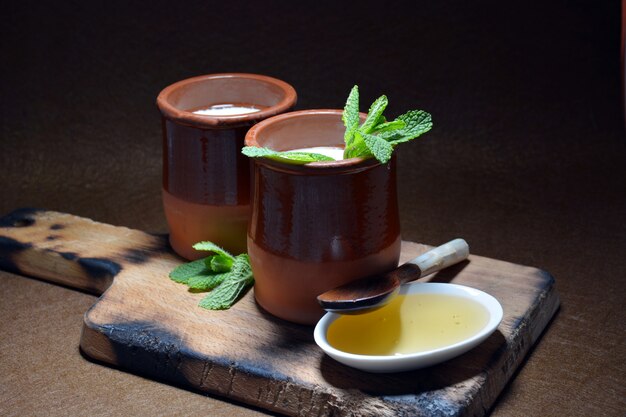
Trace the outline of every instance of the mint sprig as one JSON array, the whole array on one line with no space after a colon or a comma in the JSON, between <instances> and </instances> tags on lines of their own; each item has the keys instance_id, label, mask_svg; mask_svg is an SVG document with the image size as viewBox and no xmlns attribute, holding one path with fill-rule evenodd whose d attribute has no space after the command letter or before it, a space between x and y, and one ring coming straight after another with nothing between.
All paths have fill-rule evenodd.
<instances>
[{"instance_id":1,"label":"mint sprig","mask_svg":"<svg viewBox=\"0 0 626 417\"><path fill-rule=\"evenodd\" d=\"M358 114L358 87L354 86L344 108L343 117L346 133L346 147L344 151L344 158L360 157L365 158L373 156L382 163L387 163L390 159L396 145L412 140L429 131L433 126L431 114L421 110L412 110L398 117L392 121L386 121L383 113L389 102L385 95L380 96L370 107L366 120L360 125L355 127L353 123L348 124L345 120L353 120Z\"/></svg>"},{"instance_id":2,"label":"mint sprig","mask_svg":"<svg viewBox=\"0 0 626 417\"><path fill-rule=\"evenodd\" d=\"M429 131L433 126L431 114L422 110L411 110L399 116L394 120L388 122L383 114L388 104L388 99L384 94L374 101L370 107L365 121L360 125L359 102L359 89L356 84L351 90L346 102L342 116L342 120L346 129L344 135L345 146L343 155L345 159L358 157L365 158L373 157L382 163L386 163L390 160L396 145L412 140ZM304 164L319 161L332 161L333 158L318 154L288 151L280 152L267 148L251 147L244 147L242 153L250 157L264 157L283 162L294 164Z\"/></svg>"},{"instance_id":3,"label":"mint sprig","mask_svg":"<svg viewBox=\"0 0 626 417\"><path fill-rule=\"evenodd\" d=\"M234 304L244 291L252 285L254 281L248 255L244 254L235 257L220 247L211 242L201 242L194 245L193 249L211 252L214 254L205 258L180 265L170 272L169 277L175 282L188 285L189 289L195 291L212 291L200 301L199 306L207 309L216 310L228 309Z\"/></svg>"}]
</instances>

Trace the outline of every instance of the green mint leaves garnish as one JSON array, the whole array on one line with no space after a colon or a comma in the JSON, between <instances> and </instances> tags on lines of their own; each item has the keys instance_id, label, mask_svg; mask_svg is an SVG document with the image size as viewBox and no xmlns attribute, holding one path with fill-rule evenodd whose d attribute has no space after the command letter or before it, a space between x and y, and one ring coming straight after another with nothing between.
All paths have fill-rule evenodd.
<instances>
[{"instance_id":1,"label":"green mint leaves garnish","mask_svg":"<svg viewBox=\"0 0 626 417\"><path fill-rule=\"evenodd\" d=\"M345 147L343 155L345 159L359 157L364 158L375 157L380 163L387 163L391 158L395 146L414 139L429 131L433 125L431 115L423 110L411 110L399 116L394 121L387 121L383 114L388 104L387 96L382 95L372 103L365 121L360 125L359 102L359 87L355 85L350 92L343 111L342 118L346 130L344 136ZM288 151L280 152L267 148L249 147L243 147L242 153L250 157L266 157L277 161L300 165L320 161L333 161L334 159L320 154Z\"/></svg>"},{"instance_id":2,"label":"green mint leaves garnish","mask_svg":"<svg viewBox=\"0 0 626 417\"><path fill-rule=\"evenodd\" d=\"M248 146L242 148L242 153L249 157L265 157L273 160L295 164L303 164L320 161L334 161L333 158L320 154L315 153L299 152L288 151L280 152L272 150L268 148L252 147Z\"/></svg>"},{"instance_id":3,"label":"green mint leaves garnish","mask_svg":"<svg viewBox=\"0 0 626 417\"><path fill-rule=\"evenodd\" d=\"M178 266L169 274L170 279L176 282L188 285L190 290L199 291L212 291L200 301L199 306L210 310L221 310L230 308L237 300L243 292L253 284L254 280L248 255L244 254L235 257L212 242L201 242L194 245L193 249L215 253L210 256Z\"/></svg>"},{"instance_id":4,"label":"green mint leaves garnish","mask_svg":"<svg viewBox=\"0 0 626 417\"><path fill-rule=\"evenodd\" d=\"M247 254L241 254L235 258L232 269L226 278L202 300L200 301L199 306L207 309L216 310L228 309L239 297L245 289L252 285L254 281L252 272Z\"/></svg>"},{"instance_id":5,"label":"green mint leaves garnish","mask_svg":"<svg viewBox=\"0 0 626 417\"><path fill-rule=\"evenodd\" d=\"M431 115L423 110L412 110L389 122L384 118L383 113L389 103L385 95L380 97L371 105L366 119L363 124L359 126L359 97L358 86L354 86L346 102L342 119L346 128L344 158L363 157L373 156L383 164L390 160L394 148L397 144L409 141L418 137L430 130L433 126Z\"/></svg>"}]
</instances>

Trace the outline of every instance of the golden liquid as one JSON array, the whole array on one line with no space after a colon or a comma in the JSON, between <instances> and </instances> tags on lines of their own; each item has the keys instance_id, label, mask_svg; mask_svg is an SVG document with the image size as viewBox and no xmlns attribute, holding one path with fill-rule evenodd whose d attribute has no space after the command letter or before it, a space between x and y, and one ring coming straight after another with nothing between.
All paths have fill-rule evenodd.
<instances>
[{"instance_id":1,"label":"golden liquid","mask_svg":"<svg viewBox=\"0 0 626 417\"><path fill-rule=\"evenodd\" d=\"M367 355L399 355L429 351L460 342L479 332L488 322L489 314L485 307L473 300L462 297L437 294L410 294L398 296L387 305L381 308L365 314L341 316L329 326L327 337L329 344L339 350L349 353Z\"/></svg>"}]
</instances>

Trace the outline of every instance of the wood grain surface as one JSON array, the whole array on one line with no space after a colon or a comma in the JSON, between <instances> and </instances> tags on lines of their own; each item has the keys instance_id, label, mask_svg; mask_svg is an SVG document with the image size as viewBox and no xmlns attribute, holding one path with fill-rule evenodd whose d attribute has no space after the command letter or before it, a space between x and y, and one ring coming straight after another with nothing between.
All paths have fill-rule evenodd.
<instances>
[{"instance_id":1,"label":"wood grain surface","mask_svg":"<svg viewBox=\"0 0 626 417\"><path fill-rule=\"evenodd\" d=\"M348 368L323 355L313 341L311 327L295 325L276 319L259 309L251 291L229 311L204 311L196 306L202 295L188 292L186 288L169 280L166 274L182 261L170 252L165 238L126 228L113 226L62 213L22 209L0 219L0 266L4 269L38 277L65 285L99 293L108 288L93 307L85 314L80 346L88 356L132 372L178 385L223 396L270 410L292 415L484 415L558 309L559 301L551 275L538 269L472 255L468 261L432 276L429 281L452 282L478 288L495 296L504 306L504 319L496 332L479 347L451 361L426 369L407 373L374 375ZM413 258L428 249L426 245L403 242L402 262Z\"/></svg>"}]
</instances>

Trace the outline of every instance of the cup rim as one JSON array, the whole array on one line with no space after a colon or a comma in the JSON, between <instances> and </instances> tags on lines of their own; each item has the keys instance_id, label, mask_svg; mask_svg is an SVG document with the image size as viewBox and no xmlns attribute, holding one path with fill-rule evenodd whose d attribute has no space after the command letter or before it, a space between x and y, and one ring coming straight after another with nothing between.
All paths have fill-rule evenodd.
<instances>
[{"instance_id":1,"label":"cup rim","mask_svg":"<svg viewBox=\"0 0 626 417\"><path fill-rule=\"evenodd\" d=\"M276 161L266 158L252 158L257 162L272 166L272 167L290 171L297 171L308 168L325 170L334 169L366 168L376 165L381 165L381 163L373 157L369 158L357 157L336 161L320 161L299 165ZM277 115L264 120L250 128L247 133L245 139L245 145L259 147L258 138L265 128L275 123L296 118L323 115L336 115L340 117L343 115L343 110L335 109L309 109L289 112ZM360 116L363 121L368 115L360 111Z\"/></svg>"},{"instance_id":2,"label":"cup rim","mask_svg":"<svg viewBox=\"0 0 626 417\"><path fill-rule=\"evenodd\" d=\"M293 107L297 101L297 94L294 88L286 82L269 76L249 73L216 73L196 76L175 82L162 90L156 100L157 106L165 118L184 124L199 127L213 128L223 126L233 126L253 123L286 111ZM216 116L199 115L188 111L178 109L170 103L169 98L177 90L190 84L207 80L232 78L247 79L274 85L282 90L284 96L280 102L257 112L238 115Z\"/></svg>"}]
</instances>

